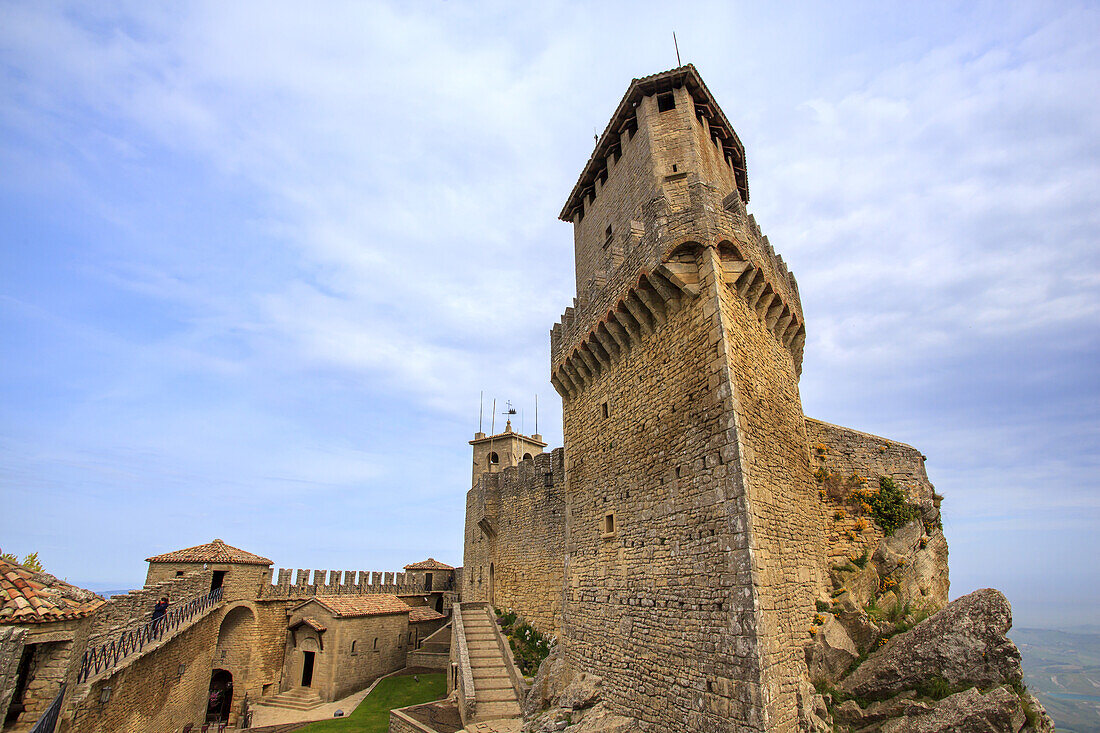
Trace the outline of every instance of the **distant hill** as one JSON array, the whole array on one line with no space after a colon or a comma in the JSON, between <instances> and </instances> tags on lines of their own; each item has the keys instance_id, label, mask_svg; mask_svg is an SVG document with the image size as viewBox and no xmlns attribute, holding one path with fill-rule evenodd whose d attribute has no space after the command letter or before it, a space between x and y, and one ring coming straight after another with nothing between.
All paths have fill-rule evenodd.
<instances>
[{"instance_id":1,"label":"distant hill","mask_svg":"<svg viewBox=\"0 0 1100 733\"><path fill-rule=\"evenodd\" d=\"M1022 653L1025 681L1030 690L1043 704L1055 722L1058 731L1066 733L1100 733L1100 627L1088 626L1067 630L1015 628L1009 634Z\"/></svg>"}]
</instances>

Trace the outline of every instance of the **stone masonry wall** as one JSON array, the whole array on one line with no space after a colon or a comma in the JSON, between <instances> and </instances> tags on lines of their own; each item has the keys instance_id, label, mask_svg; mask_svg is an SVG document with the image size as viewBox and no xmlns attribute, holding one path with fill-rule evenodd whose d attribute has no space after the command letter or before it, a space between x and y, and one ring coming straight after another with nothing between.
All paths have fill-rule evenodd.
<instances>
[{"instance_id":1,"label":"stone masonry wall","mask_svg":"<svg viewBox=\"0 0 1100 733\"><path fill-rule=\"evenodd\" d=\"M407 651L408 614L392 614L388 615L343 619L335 623L336 637L326 641L326 652L330 651L327 644L333 643L332 672L331 682L334 699L339 699L365 687L374 679L405 667ZM355 652L350 651L354 640Z\"/></svg>"},{"instance_id":2,"label":"stone masonry wall","mask_svg":"<svg viewBox=\"0 0 1100 733\"><path fill-rule=\"evenodd\" d=\"M2 626L0 630L0 716L5 715L17 681L18 668L22 655L24 643L25 630L21 628L12 626Z\"/></svg>"},{"instance_id":3,"label":"stone masonry wall","mask_svg":"<svg viewBox=\"0 0 1100 733\"><path fill-rule=\"evenodd\" d=\"M935 505L934 490L926 474L925 459L921 452L911 446L878 436L807 418L806 427L812 464L817 468L821 493L826 495L824 476L832 476L829 480L848 481L855 477L865 479L869 488L877 489L879 477L889 476L907 493L911 502L919 506L926 515ZM828 506L828 558L830 565L842 565L849 559L858 557L865 551L874 552L884 534L877 524L845 512L843 502L829 502L827 496L821 496ZM934 568L927 583L922 584L922 600L937 610L947 604L949 590L948 549L941 529L930 528L926 553Z\"/></svg>"},{"instance_id":4,"label":"stone masonry wall","mask_svg":"<svg viewBox=\"0 0 1100 733\"><path fill-rule=\"evenodd\" d=\"M734 396L740 462L748 490L748 505L752 527L754 564L762 621L763 656L769 731L798 730L798 701L813 694L804 675L803 647L816 610L814 604L827 580L825 541L826 513L811 472L804 419L793 357L776 339L754 310L731 287L720 283L718 293Z\"/></svg>"},{"instance_id":5,"label":"stone masonry wall","mask_svg":"<svg viewBox=\"0 0 1100 733\"><path fill-rule=\"evenodd\" d=\"M716 348L723 336L714 329L713 306L698 298L689 300L580 394L563 404L568 467L567 498L566 597L562 636L567 657L578 668L602 675L609 703L653 730L763 730L755 607L744 502L736 456L729 448L732 408L723 378L726 357ZM606 516L614 515L614 532L606 532Z\"/></svg>"},{"instance_id":6,"label":"stone masonry wall","mask_svg":"<svg viewBox=\"0 0 1100 733\"><path fill-rule=\"evenodd\" d=\"M540 454L498 474L484 474L468 495L466 516L463 600L490 602L498 608L511 608L543 633L554 633L560 627L565 537L564 450L559 448L550 453ZM486 533L480 523L488 519L491 533Z\"/></svg>"},{"instance_id":7,"label":"stone masonry wall","mask_svg":"<svg viewBox=\"0 0 1100 733\"><path fill-rule=\"evenodd\" d=\"M423 592L423 577L417 578L402 572L352 571L298 569L292 584L292 569L279 569L276 583L271 582L272 570L267 568L259 588L259 598L264 600L287 599L299 599L321 595L362 595L374 593L407 594Z\"/></svg>"},{"instance_id":8,"label":"stone masonry wall","mask_svg":"<svg viewBox=\"0 0 1100 733\"><path fill-rule=\"evenodd\" d=\"M60 733L140 733L176 730L188 722L196 723L196 730L204 719L213 658L221 616L215 612L204 618L151 654L139 657L115 672L93 683L75 710L71 720ZM104 687L111 687L108 703L99 702ZM183 675L179 675L180 664L184 666Z\"/></svg>"},{"instance_id":9,"label":"stone masonry wall","mask_svg":"<svg viewBox=\"0 0 1100 733\"><path fill-rule=\"evenodd\" d=\"M31 668L32 672L23 697L24 710L13 724L4 728L5 733L24 733L30 730L56 697L66 676L73 650L73 640L36 643L28 637L27 646L33 650Z\"/></svg>"}]
</instances>

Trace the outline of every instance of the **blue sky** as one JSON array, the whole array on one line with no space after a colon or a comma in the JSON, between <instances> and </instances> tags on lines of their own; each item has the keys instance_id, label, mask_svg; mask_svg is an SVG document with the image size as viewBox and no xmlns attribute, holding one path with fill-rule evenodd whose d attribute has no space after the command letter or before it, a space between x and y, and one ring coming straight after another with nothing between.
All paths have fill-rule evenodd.
<instances>
[{"instance_id":1,"label":"blue sky","mask_svg":"<svg viewBox=\"0 0 1100 733\"><path fill-rule=\"evenodd\" d=\"M540 396L540 429L553 446L561 443L560 402L548 383L548 331L573 296L572 232L555 216L630 79L675 66L672 30L746 144L755 217L798 277L809 331L801 391L806 414L917 445L944 501L954 597L984 585L1004 589L1022 625L1095 623L1100 605L1100 459L1100 94L1100 9L1087 3L754 3L616 4L330 3L320 12L281 3L57 4L10 2L0 8L0 547L20 555L36 550L54 573L95 589L139 585L147 555L219 538L293 567L392 569L430 555L457 565L479 393L517 402L531 431L534 393Z\"/></svg>"}]
</instances>

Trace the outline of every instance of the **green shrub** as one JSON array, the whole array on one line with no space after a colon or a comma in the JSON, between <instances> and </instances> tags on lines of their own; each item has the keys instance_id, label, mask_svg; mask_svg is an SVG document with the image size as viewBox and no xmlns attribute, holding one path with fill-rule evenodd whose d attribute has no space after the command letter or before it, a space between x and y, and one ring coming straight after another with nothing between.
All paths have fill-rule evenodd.
<instances>
[{"instance_id":1,"label":"green shrub","mask_svg":"<svg viewBox=\"0 0 1100 733\"><path fill-rule=\"evenodd\" d=\"M867 501L872 507L871 514L887 536L891 535L895 530L917 517L917 508L908 503L906 494L891 477L883 476L880 479L880 488L877 493L869 497Z\"/></svg>"},{"instance_id":2,"label":"green shrub","mask_svg":"<svg viewBox=\"0 0 1100 733\"><path fill-rule=\"evenodd\" d=\"M535 674L539 666L549 653L551 646L551 641L545 637L536 629L521 620L511 631L508 636L514 659L521 672L526 676Z\"/></svg>"}]
</instances>

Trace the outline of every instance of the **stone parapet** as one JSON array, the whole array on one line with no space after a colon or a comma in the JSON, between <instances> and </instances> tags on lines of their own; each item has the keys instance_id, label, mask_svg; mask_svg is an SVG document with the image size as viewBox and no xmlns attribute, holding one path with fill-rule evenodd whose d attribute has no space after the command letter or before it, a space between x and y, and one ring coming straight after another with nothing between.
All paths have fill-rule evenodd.
<instances>
[{"instance_id":1,"label":"stone parapet","mask_svg":"<svg viewBox=\"0 0 1100 733\"><path fill-rule=\"evenodd\" d=\"M402 572L352 571L298 569L292 584L292 569L279 569L276 583L270 583L273 573L270 569L259 590L259 600L272 600L306 598L321 595L360 595L382 593L405 595L426 592L422 578Z\"/></svg>"}]
</instances>

